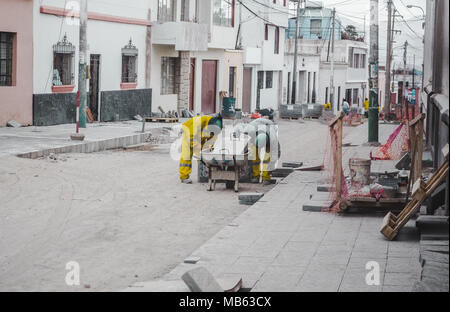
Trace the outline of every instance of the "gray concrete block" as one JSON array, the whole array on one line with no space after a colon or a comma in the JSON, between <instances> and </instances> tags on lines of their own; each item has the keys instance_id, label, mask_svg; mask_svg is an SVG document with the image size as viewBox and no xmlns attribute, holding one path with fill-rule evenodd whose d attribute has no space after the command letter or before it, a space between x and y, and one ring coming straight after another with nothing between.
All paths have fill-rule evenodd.
<instances>
[{"instance_id":1,"label":"gray concrete block","mask_svg":"<svg viewBox=\"0 0 450 312\"><path fill-rule=\"evenodd\" d=\"M420 216L416 221L416 225L420 230L422 234L448 234L449 232L449 225L448 218L450 217L444 216L430 216L426 215L428 216Z\"/></svg>"},{"instance_id":2,"label":"gray concrete block","mask_svg":"<svg viewBox=\"0 0 450 312\"><path fill-rule=\"evenodd\" d=\"M317 187L317 191L320 192L335 192L336 188L335 185L327 184L321 184L323 185L318 185Z\"/></svg>"},{"instance_id":3,"label":"gray concrete block","mask_svg":"<svg viewBox=\"0 0 450 312\"><path fill-rule=\"evenodd\" d=\"M14 120L11 120L7 122L7 127L20 128L22 125Z\"/></svg>"},{"instance_id":4,"label":"gray concrete block","mask_svg":"<svg viewBox=\"0 0 450 312\"><path fill-rule=\"evenodd\" d=\"M273 171L272 172L272 177L277 178L284 178L288 176L295 171L294 170L293 168L278 168Z\"/></svg>"},{"instance_id":5,"label":"gray concrete block","mask_svg":"<svg viewBox=\"0 0 450 312\"><path fill-rule=\"evenodd\" d=\"M282 167L289 168L298 168L302 166L303 164L303 162L283 162L282 165Z\"/></svg>"},{"instance_id":6,"label":"gray concrete block","mask_svg":"<svg viewBox=\"0 0 450 312\"><path fill-rule=\"evenodd\" d=\"M224 292L224 290L215 279L209 271L202 267L200 267L189 271L182 275L182 279L186 284L192 292Z\"/></svg>"},{"instance_id":7,"label":"gray concrete block","mask_svg":"<svg viewBox=\"0 0 450 312\"><path fill-rule=\"evenodd\" d=\"M318 212L327 211L325 210L329 209L332 203L331 201L310 201L304 204L303 205L303 211Z\"/></svg>"},{"instance_id":8,"label":"gray concrete block","mask_svg":"<svg viewBox=\"0 0 450 312\"><path fill-rule=\"evenodd\" d=\"M261 199L264 195L263 193L240 193L238 197L239 200L245 202L256 202Z\"/></svg>"},{"instance_id":9,"label":"gray concrete block","mask_svg":"<svg viewBox=\"0 0 450 312\"><path fill-rule=\"evenodd\" d=\"M201 258L199 257L193 256L191 256L189 257L185 259L184 258L184 263L189 264L195 264L200 261Z\"/></svg>"}]
</instances>

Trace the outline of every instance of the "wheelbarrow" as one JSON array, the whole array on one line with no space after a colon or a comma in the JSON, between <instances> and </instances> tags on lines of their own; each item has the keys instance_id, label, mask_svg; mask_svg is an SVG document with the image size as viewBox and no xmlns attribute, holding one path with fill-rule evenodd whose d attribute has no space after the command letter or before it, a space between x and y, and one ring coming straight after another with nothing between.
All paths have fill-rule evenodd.
<instances>
[{"instance_id":1,"label":"wheelbarrow","mask_svg":"<svg viewBox=\"0 0 450 312\"><path fill-rule=\"evenodd\" d=\"M221 151L203 151L199 160L208 168L208 191L214 191L217 183L225 183L227 189L234 189L235 192L239 192L239 186L240 168L244 166L248 163L248 152L241 154L233 154L225 149Z\"/></svg>"},{"instance_id":2,"label":"wheelbarrow","mask_svg":"<svg viewBox=\"0 0 450 312\"><path fill-rule=\"evenodd\" d=\"M239 186L240 168L245 166L248 162L248 145L250 138L247 134L236 134L232 128L226 128L219 136L213 148L204 149L199 156L194 156L196 159L201 161L208 169L208 191L214 191L217 183L226 183L227 189L234 189L237 193L239 190Z\"/></svg>"}]
</instances>

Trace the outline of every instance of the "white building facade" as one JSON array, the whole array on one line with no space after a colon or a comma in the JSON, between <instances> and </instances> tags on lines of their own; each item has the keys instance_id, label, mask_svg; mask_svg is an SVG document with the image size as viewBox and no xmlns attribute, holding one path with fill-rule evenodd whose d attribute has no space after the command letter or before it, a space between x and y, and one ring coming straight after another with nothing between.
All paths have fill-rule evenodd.
<instances>
[{"instance_id":1,"label":"white building facade","mask_svg":"<svg viewBox=\"0 0 450 312\"><path fill-rule=\"evenodd\" d=\"M220 91L226 91L228 96L236 97L236 106L239 107L242 95L242 90L236 82L242 81L242 68L241 55L240 51L235 51L239 25L239 11L240 7L235 0L159 0L154 2L153 12L157 12L155 24L152 28L152 43L151 70L154 107L160 106L165 110L178 110L188 109L198 113L210 114L219 112L221 108L221 102Z\"/></svg>"},{"instance_id":2,"label":"white building facade","mask_svg":"<svg viewBox=\"0 0 450 312\"><path fill-rule=\"evenodd\" d=\"M149 2L145 0L135 0L132 5L119 0L102 1L98 0L89 0L88 5L88 17L87 32L88 54L87 60L89 84L88 107L94 120L109 121L131 119L133 113L148 114L151 106L151 91L146 79L148 68L146 61L146 54L149 48L146 42L146 34L152 24L153 15L149 16ZM42 0L33 2L33 34L34 38L33 61L33 119L35 125L44 125L74 122L75 114L75 107L74 103L78 89L79 35L79 1Z\"/></svg>"},{"instance_id":3,"label":"white building facade","mask_svg":"<svg viewBox=\"0 0 450 312\"><path fill-rule=\"evenodd\" d=\"M285 41L285 34L288 24L288 1L282 0L262 0L258 1L242 0L241 11L241 19L238 43L238 47L243 50L243 66L244 66L242 110L245 112L252 112L258 109L268 109L279 110L279 105L282 104L283 92L283 77Z\"/></svg>"},{"instance_id":4,"label":"white building facade","mask_svg":"<svg viewBox=\"0 0 450 312\"><path fill-rule=\"evenodd\" d=\"M346 99L352 106L363 107L364 100L368 95L367 81L368 79L368 64L367 47L365 43L357 41L345 40L339 40L335 41L334 59L334 92L333 103L331 103L330 76L331 78L331 60L332 54L328 47L328 40L298 39L298 57L297 61L298 67L296 103L301 104L314 103L321 104L325 104L330 102L335 113L342 110L343 99ZM295 39L286 39L285 66L286 83L291 80L293 67ZM284 88L292 94L291 87L286 84ZM290 103L291 97L285 97L284 100Z\"/></svg>"}]
</instances>

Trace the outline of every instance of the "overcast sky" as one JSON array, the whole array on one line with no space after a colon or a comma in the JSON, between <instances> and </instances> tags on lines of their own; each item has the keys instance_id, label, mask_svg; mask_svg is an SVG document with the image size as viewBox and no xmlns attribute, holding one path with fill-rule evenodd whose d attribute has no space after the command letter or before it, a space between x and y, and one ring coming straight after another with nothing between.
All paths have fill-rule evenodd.
<instances>
[{"instance_id":1,"label":"overcast sky","mask_svg":"<svg viewBox=\"0 0 450 312\"><path fill-rule=\"evenodd\" d=\"M400 66L403 67L403 49L398 47L403 46L406 40L409 44L407 61L408 65L412 67L414 55L416 60L416 68L421 70L421 65L423 61L423 46L422 39L424 32L422 28L423 18L422 10L415 8L407 8L406 6L410 4L422 7L426 15L426 0L393 0L394 6L405 19L403 21L401 17L396 17L395 26L395 30L401 30L402 33L394 36L394 63L395 68ZM344 25L352 23L356 26L359 32L364 33L364 16L366 19L366 25L365 30L367 43L369 38L370 16L370 0L321 0L325 7L331 8L335 7L338 15ZM386 64L387 18L387 0L379 0L379 47L380 65ZM407 23L412 28L408 29Z\"/></svg>"}]
</instances>

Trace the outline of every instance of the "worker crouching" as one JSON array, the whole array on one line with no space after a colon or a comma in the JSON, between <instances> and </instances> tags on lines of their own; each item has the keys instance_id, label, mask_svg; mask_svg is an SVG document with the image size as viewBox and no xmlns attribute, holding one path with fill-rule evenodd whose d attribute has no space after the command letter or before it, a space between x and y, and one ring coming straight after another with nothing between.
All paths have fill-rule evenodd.
<instances>
[{"instance_id":1,"label":"worker crouching","mask_svg":"<svg viewBox=\"0 0 450 312\"><path fill-rule=\"evenodd\" d=\"M261 118L254 121L247 125L239 125L237 129L249 135L251 138L248 148L249 156L249 160L251 160L252 172L251 183L259 183L261 179L264 185L272 184L272 171L275 170L277 160L278 160L281 154L280 149L280 145L278 139L278 135L277 128L273 122L269 120Z\"/></svg>"},{"instance_id":2,"label":"worker crouching","mask_svg":"<svg viewBox=\"0 0 450 312\"><path fill-rule=\"evenodd\" d=\"M192 157L200 155L206 143L212 148L217 137L217 136L221 131L223 127L223 120L220 114L216 116L197 116L190 119L182 125L182 135L181 152L179 172L181 182L187 184L192 184L192 180L190 178L192 171Z\"/></svg>"}]
</instances>

